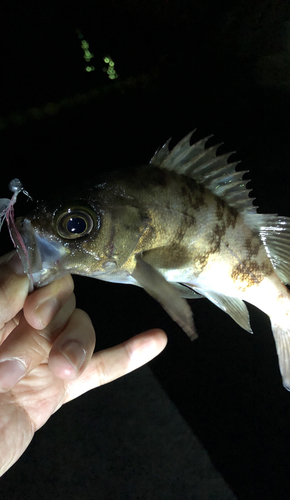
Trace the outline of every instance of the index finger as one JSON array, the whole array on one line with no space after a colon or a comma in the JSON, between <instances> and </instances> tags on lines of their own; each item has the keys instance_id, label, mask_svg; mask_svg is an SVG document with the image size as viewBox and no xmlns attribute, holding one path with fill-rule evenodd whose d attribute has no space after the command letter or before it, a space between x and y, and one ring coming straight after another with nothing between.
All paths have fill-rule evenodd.
<instances>
[{"instance_id":1,"label":"index finger","mask_svg":"<svg viewBox=\"0 0 290 500\"><path fill-rule=\"evenodd\" d=\"M0 258L0 329L17 314L22 308L29 291L29 280L27 276L23 274L16 274L12 267L9 264L10 259L14 256L15 252L14 251L6 255L5 255Z\"/></svg>"},{"instance_id":2,"label":"index finger","mask_svg":"<svg viewBox=\"0 0 290 500\"><path fill-rule=\"evenodd\" d=\"M83 373L77 379L67 382L66 391L66 398L64 402L70 401L90 390L112 381L125 375L147 363L159 354L165 348L167 341L167 337L164 331L159 329L153 329L139 334L117 346L95 353Z\"/></svg>"}]
</instances>

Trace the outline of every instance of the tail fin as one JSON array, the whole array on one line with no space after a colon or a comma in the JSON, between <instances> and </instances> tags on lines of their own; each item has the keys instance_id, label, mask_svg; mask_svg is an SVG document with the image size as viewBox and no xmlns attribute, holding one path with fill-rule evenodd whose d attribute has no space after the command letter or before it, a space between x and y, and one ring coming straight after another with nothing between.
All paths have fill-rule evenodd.
<instances>
[{"instance_id":1,"label":"tail fin","mask_svg":"<svg viewBox=\"0 0 290 500\"><path fill-rule=\"evenodd\" d=\"M278 353L279 366L282 377L284 387L290 392L290 316L282 315L278 319L272 320L271 318L271 324L274 337L276 345L277 355Z\"/></svg>"}]
</instances>

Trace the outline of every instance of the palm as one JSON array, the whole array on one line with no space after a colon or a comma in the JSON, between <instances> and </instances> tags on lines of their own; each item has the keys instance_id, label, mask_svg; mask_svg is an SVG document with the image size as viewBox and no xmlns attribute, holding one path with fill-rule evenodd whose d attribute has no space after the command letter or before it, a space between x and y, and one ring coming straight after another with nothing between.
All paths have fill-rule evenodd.
<instances>
[{"instance_id":1,"label":"palm","mask_svg":"<svg viewBox=\"0 0 290 500\"><path fill-rule=\"evenodd\" d=\"M7 422L10 432L16 432L20 421L24 426L22 429L24 433L38 430L59 407L63 404L66 393L66 386L67 382L56 377L50 370L47 364L41 364L19 382L12 390L0 395L0 406L3 410L9 403L9 422Z\"/></svg>"}]
</instances>

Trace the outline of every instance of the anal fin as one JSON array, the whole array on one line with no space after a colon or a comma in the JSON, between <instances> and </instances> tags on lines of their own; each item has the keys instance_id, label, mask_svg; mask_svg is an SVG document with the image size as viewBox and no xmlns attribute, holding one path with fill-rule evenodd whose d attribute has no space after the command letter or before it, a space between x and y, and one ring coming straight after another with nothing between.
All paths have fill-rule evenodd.
<instances>
[{"instance_id":1,"label":"anal fin","mask_svg":"<svg viewBox=\"0 0 290 500\"><path fill-rule=\"evenodd\" d=\"M197 299L204 298L204 296L199 293L192 288L192 287L179 283L174 282L170 282L171 284L177 291L182 298L189 299Z\"/></svg>"},{"instance_id":2,"label":"anal fin","mask_svg":"<svg viewBox=\"0 0 290 500\"><path fill-rule=\"evenodd\" d=\"M250 325L249 318L249 314L247 308L245 304L241 299L230 297L208 290L201 289L197 287L194 287L194 290L199 293L205 297L225 312L234 319L237 324L250 333L253 333Z\"/></svg>"}]
</instances>

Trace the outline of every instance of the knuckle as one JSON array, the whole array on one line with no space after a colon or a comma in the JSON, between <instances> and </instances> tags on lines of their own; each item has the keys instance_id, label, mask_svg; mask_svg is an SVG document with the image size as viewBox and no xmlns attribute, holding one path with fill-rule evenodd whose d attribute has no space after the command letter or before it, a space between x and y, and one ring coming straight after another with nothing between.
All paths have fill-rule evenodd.
<instances>
[{"instance_id":1,"label":"knuckle","mask_svg":"<svg viewBox=\"0 0 290 500\"><path fill-rule=\"evenodd\" d=\"M108 374L106 368L106 364L103 358L102 353L99 353L98 360L98 364L97 362L96 368L98 383L101 387L101 385L105 385L108 381Z\"/></svg>"},{"instance_id":2,"label":"knuckle","mask_svg":"<svg viewBox=\"0 0 290 500\"><path fill-rule=\"evenodd\" d=\"M26 352L23 356L23 358L26 362L28 367L33 367L38 365L42 362L48 358L49 353L51 346L48 340L38 332L35 330L31 333L30 337Z\"/></svg>"}]
</instances>

